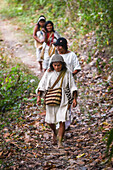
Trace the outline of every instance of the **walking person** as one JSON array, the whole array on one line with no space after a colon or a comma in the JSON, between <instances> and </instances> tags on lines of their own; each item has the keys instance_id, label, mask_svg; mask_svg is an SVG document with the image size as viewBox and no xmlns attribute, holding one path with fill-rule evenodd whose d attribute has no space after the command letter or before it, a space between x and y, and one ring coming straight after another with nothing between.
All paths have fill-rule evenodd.
<instances>
[{"instance_id":1,"label":"walking person","mask_svg":"<svg viewBox=\"0 0 113 170\"><path fill-rule=\"evenodd\" d=\"M40 58L41 48L42 50L42 45L45 39L45 31L44 27L46 22L46 19L44 15L41 15L38 20L37 24L35 25L33 33L33 37L35 40L36 54L38 63L39 63L40 68L40 72L44 71L43 70L42 65L42 61L44 61Z\"/></svg>"},{"instance_id":2,"label":"walking person","mask_svg":"<svg viewBox=\"0 0 113 170\"><path fill-rule=\"evenodd\" d=\"M69 87L71 95L72 98L73 96L73 107L76 107L77 103L77 98L76 100L77 93L77 89L72 73L67 69L66 64L62 56L58 54L55 54L52 58L50 65L50 67L52 71L50 72L46 71L43 76L40 82L39 83L37 90L36 88L37 98L37 104L40 105L41 103L41 97L44 92L45 91L50 89L53 85L54 84L53 90L57 89L60 87L61 87L62 93L61 100L60 104L55 106L49 105L46 104L46 115L45 120L53 131L53 144L56 144L57 142L57 137L58 139L58 147L61 148L62 146L62 140L64 136L65 130L65 123L68 119L69 121L69 112L68 108L69 106L67 97L64 90L68 87L67 86ZM58 135L57 132L56 127L56 123L59 123ZM50 102L54 97L55 96L51 94L51 95L49 98ZM57 100L56 100L57 102L59 101ZM62 78L61 76L62 73ZM60 76L60 78L58 77ZM59 81L58 79L59 78Z\"/></svg>"},{"instance_id":3,"label":"walking person","mask_svg":"<svg viewBox=\"0 0 113 170\"><path fill-rule=\"evenodd\" d=\"M72 72L73 76L77 74L81 69L81 67L79 63L79 61L76 54L73 52L68 50L68 45L67 40L63 37L59 37L61 38L57 39L56 43L54 44L56 47L58 52L63 58L67 65L68 69Z\"/></svg>"},{"instance_id":4,"label":"walking person","mask_svg":"<svg viewBox=\"0 0 113 170\"><path fill-rule=\"evenodd\" d=\"M48 67L49 61L50 58L52 54L49 53L50 48L52 47L55 53L55 48L56 47L52 46L57 40L60 36L57 31L54 30L54 25L52 21L47 21L45 24L45 32L46 30L45 37L44 52L44 58L43 65L44 71L46 71Z\"/></svg>"},{"instance_id":5,"label":"walking person","mask_svg":"<svg viewBox=\"0 0 113 170\"><path fill-rule=\"evenodd\" d=\"M64 37L59 37L61 38L57 39L56 43L54 45L56 46L58 53L62 56L64 60L67 65L67 67L70 71L70 73L71 71L74 77L81 69L81 65L80 67L79 61L75 53L71 51L68 50L68 46L67 41ZM71 102L72 102L70 97L69 98L68 96L70 105L69 110L70 114L70 118L69 120L65 122L65 129L68 129L69 128L72 121L71 114ZM67 90L65 92L69 94L66 95L70 96L69 93L69 90L67 86ZM49 63L51 62L52 58L51 56Z\"/></svg>"}]
</instances>

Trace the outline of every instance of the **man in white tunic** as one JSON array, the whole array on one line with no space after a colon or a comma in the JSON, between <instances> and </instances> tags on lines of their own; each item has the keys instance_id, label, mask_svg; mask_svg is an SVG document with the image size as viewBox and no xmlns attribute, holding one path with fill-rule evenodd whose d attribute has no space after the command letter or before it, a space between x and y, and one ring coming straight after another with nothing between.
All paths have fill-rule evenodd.
<instances>
[{"instance_id":1,"label":"man in white tunic","mask_svg":"<svg viewBox=\"0 0 113 170\"><path fill-rule=\"evenodd\" d=\"M76 54L73 52L68 50L67 40L65 38L61 37L58 39L57 39L56 43L53 45L55 45L57 49L59 54L62 56L64 60L67 65L67 68L71 71L73 75L77 74L81 69L81 67L79 63L79 61Z\"/></svg>"},{"instance_id":2,"label":"man in white tunic","mask_svg":"<svg viewBox=\"0 0 113 170\"><path fill-rule=\"evenodd\" d=\"M73 76L75 76L81 69L81 65L80 67L79 61L76 54L73 52L68 50L67 40L65 38L61 37L60 38L59 37L54 45L56 46L58 52L63 58L66 64L68 69L72 72ZM65 125L65 129L68 129L72 121L71 116L71 106L70 109L70 120L66 121ZM51 56L49 63L51 62L52 58Z\"/></svg>"},{"instance_id":3,"label":"man in white tunic","mask_svg":"<svg viewBox=\"0 0 113 170\"><path fill-rule=\"evenodd\" d=\"M38 94L37 98L37 102L40 106L41 100L41 96L44 91L49 89L53 85L60 73L64 70L66 70L66 72L63 80L62 87L62 96L60 105L56 106L54 106L46 105L46 115L45 120L49 125L53 131L53 140L55 143L57 135L56 130L56 123L59 123L60 125L58 135L59 140L58 143L59 148L62 144L61 144L63 136L64 136L65 128L65 123L68 119L69 121L69 112L68 108L69 104L68 103L68 99L65 93L65 90L67 87L68 86L70 90L71 96L72 98L73 96L73 107L75 107L77 103L76 100L77 88L73 77L71 72L67 69L66 69L66 65L63 59L63 57L58 54L56 55L54 55L51 61L50 67L54 71L50 72L46 71L43 76L40 82L39 83L37 90L36 88L36 93ZM61 78L57 84L56 84L54 88L58 88L60 86L61 80Z\"/></svg>"}]
</instances>

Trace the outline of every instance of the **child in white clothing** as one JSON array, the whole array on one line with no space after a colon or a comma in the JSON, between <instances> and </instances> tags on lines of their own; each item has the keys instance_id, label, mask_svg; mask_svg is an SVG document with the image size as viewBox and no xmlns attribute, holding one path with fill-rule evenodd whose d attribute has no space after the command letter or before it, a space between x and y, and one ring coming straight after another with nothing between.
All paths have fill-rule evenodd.
<instances>
[{"instance_id":1,"label":"child in white clothing","mask_svg":"<svg viewBox=\"0 0 113 170\"><path fill-rule=\"evenodd\" d=\"M42 14L39 18L37 23L34 29L33 36L34 40L35 38L35 42L36 52L37 60L40 66L40 70L41 72L43 68L42 67L42 59L40 57L42 46L43 43L45 38L45 32L44 27L46 20L46 19Z\"/></svg>"},{"instance_id":2,"label":"child in white clothing","mask_svg":"<svg viewBox=\"0 0 113 170\"><path fill-rule=\"evenodd\" d=\"M69 121L69 112L68 108L69 106L67 97L64 90L65 90L67 86L69 87L71 95L72 98L73 96L73 107L76 107L77 103L76 98L77 92L77 88L73 77L70 71L66 68L66 64L63 59L63 57L58 54L55 54L52 59L51 62L50 67L52 71L50 72L46 71L41 79L37 89L36 90L37 95L38 93L37 100L37 104L40 105L41 103L41 96L43 93L45 91L52 87L52 86L57 79L60 74L65 71L65 73L61 89L62 89L62 93L61 102L60 104L55 106L47 105L46 106L46 115L45 120L53 131L53 144L56 144L57 140L57 136L58 138L58 146L59 148L62 147L62 141L65 131L65 123L68 119ZM59 87L61 83L61 78L56 84L53 89ZM59 123L58 135L57 133L56 128L56 123Z\"/></svg>"}]
</instances>

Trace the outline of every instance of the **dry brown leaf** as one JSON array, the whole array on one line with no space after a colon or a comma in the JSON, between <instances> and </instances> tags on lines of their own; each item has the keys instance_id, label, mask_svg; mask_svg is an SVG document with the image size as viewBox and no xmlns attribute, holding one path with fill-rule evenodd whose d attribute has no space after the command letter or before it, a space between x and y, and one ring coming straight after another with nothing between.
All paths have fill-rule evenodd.
<instances>
[{"instance_id":1,"label":"dry brown leaf","mask_svg":"<svg viewBox=\"0 0 113 170\"><path fill-rule=\"evenodd\" d=\"M11 135L9 134L11 133L4 133L3 137L6 138Z\"/></svg>"},{"instance_id":2,"label":"dry brown leaf","mask_svg":"<svg viewBox=\"0 0 113 170\"><path fill-rule=\"evenodd\" d=\"M0 156L1 156L3 152L4 151L0 152Z\"/></svg>"}]
</instances>

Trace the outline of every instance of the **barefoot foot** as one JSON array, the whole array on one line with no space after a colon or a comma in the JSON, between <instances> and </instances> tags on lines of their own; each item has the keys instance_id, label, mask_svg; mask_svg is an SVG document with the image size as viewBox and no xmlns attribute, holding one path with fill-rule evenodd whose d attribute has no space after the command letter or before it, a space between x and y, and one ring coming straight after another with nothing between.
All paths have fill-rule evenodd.
<instances>
[{"instance_id":1,"label":"barefoot foot","mask_svg":"<svg viewBox=\"0 0 113 170\"><path fill-rule=\"evenodd\" d=\"M61 142L58 142L58 147L59 149L64 148L64 147Z\"/></svg>"},{"instance_id":2,"label":"barefoot foot","mask_svg":"<svg viewBox=\"0 0 113 170\"><path fill-rule=\"evenodd\" d=\"M53 140L52 144L55 145L57 144L57 135L53 134Z\"/></svg>"}]
</instances>

